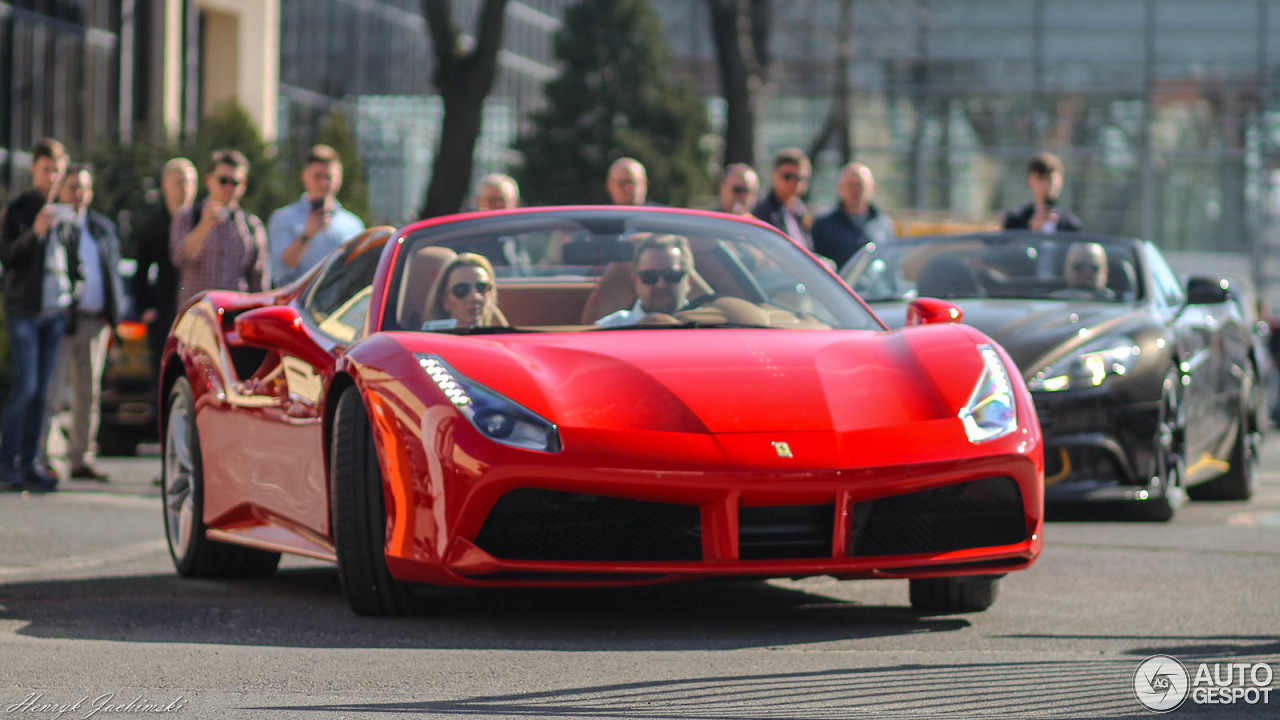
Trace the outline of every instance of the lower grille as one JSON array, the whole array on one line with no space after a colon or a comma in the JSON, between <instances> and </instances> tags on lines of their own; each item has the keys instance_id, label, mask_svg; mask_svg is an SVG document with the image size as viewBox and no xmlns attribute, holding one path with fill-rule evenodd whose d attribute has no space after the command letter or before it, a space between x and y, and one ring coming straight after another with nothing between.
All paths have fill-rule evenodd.
<instances>
[{"instance_id":1,"label":"lower grille","mask_svg":"<svg viewBox=\"0 0 1280 720\"><path fill-rule=\"evenodd\" d=\"M742 560L831 558L834 529L834 504L823 505L748 507L739 507L739 556Z\"/></svg>"},{"instance_id":2,"label":"lower grille","mask_svg":"<svg viewBox=\"0 0 1280 720\"><path fill-rule=\"evenodd\" d=\"M880 499L855 505L849 554L860 557L944 552L1017 543L1027 538L1026 520L1019 486L1010 477L992 477L961 484Z\"/></svg>"},{"instance_id":3,"label":"lower grille","mask_svg":"<svg viewBox=\"0 0 1280 720\"><path fill-rule=\"evenodd\" d=\"M703 558L699 507L524 488L505 493L493 507L475 541L478 547L500 559L539 561L698 561Z\"/></svg>"}]
</instances>

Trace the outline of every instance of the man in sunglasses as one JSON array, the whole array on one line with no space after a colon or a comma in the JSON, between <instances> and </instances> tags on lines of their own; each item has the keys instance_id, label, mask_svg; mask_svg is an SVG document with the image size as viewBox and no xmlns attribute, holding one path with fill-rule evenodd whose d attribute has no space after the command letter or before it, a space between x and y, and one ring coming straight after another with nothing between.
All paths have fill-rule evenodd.
<instances>
[{"instance_id":1,"label":"man in sunglasses","mask_svg":"<svg viewBox=\"0 0 1280 720\"><path fill-rule=\"evenodd\" d=\"M750 216L757 202L759 186L759 176L750 165L743 163L734 163L725 168L718 187L719 203L716 209L722 212L742 216Z\"/></svg>"},{"instance_id":2,"label":"man in sunglasses","mask_svg":"<svg viewBox=\"0 0 1280 720\"><path fill-rule=\"evenodd\" d=\"M1090 299L1115 300L1115 293L1107 287L1108 273L1108 262L1105 248L1098 242L1075 242L1068 249L1063 273L1066 283L1066 289L1054 293L1055 297L1071 299Z\"/></svg>"},{"instance_id":3,"label":"man in sunglasses","mask_svg":"<svg viewBox=\"0 0 1280 720\"><path fill-rule=\"evenodd\" d=\"M599 326L614 327L634 324L651 315L660 314L670 315L686 305L691 283L690 274L693 270L693 262L687 239L681 236L668 234L651 236L642 241L637 249L632 278L633 285L638 299L632 307L618 311L597 320L595 324Z\"/></svg>"},{"instance_id":4,"label":"man in sunglasses","mask_svg":"<svg viewBox=\"0 0 1280 720\"><path fill-rule=\"evenodd\" d=\"M803 247L813 248L808 228L808 212L801 198L806 191L811 172L811 163L806 154L798 148L787 148L776 152L774 159L771 192L757 204L754 210L755 216L779 229Z\"/></svg>"},{"instance_id":5,"label":"man in sunglasses","mask_svg":"<svg viewBox=\"0 0 1280 720\"><path fill-rule=\"evenodd\" d=\"M178 308L199 292L215 289L258 291L270 288L269 255L264 225L259 218L242 210L239 205L245 191L249 166L247 158L237 150L221 150L214 153L210 172L206 176L207 197L175 215L170 238L170 249L174 263L179 271Z\"/></svg>"}]
</instances>

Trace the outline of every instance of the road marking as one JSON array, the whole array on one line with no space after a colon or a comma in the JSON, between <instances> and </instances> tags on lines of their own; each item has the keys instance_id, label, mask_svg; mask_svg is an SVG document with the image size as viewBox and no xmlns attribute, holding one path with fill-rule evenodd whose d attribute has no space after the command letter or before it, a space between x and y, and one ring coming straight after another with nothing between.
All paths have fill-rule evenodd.
<instances>
[{"instance_id":1,"label":"road marking","mask_svg":"<svg viewBox=\"0 0 1280 720\"><path fill-rule=\"evenodd\" d=\"M1248 527L1280 527L1280 513L1270 512L1246 512L1244 513L1239 513L1229 516L1227 520L1228 525Z\"/></svg>"},{"instance_id":2,"label":"road marking","mask_svg":"<svg viewBox=\"0 0 1280 720\"><path fill-rule=\"evenodd\" d=\"M0 567L0 580L9 581L69 573L102 567L144 558L162 551L167 551L167 542L163 539L154 539L95 554L68 557L54 560L34 566L14 567Z\"/></svg>"}]
</instances>

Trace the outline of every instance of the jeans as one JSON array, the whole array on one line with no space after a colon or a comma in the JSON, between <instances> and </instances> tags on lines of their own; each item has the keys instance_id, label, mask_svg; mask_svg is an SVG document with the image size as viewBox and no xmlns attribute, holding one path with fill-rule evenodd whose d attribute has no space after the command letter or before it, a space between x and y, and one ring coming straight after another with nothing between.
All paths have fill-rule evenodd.
<instances>
[{"instance_id":1,"label":"jeans","mask_svg":"<svg viewBox=\"0 0 1280 720\"><path fill-rule=\"evenodd\" d=\"M62 312L35 315L7 315L12 375L12 387L0 418L0 475L10 475L17 469L30 469L38 456L48 386L54 370L58 351L65 329L66 317Z\"/></svg>"}]
</instances>

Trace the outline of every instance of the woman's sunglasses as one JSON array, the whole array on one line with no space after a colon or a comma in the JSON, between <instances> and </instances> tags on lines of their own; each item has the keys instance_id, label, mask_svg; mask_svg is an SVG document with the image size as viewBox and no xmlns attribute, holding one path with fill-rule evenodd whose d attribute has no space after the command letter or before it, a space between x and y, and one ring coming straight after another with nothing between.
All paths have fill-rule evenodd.
<instances>
[{"instance_id":1,"label":"woman's sunglasses","mask_svg":"<svg viewBox=\"0 0 1280 720\"><path fill-rule=\"evenodd\" d=\"M474 283L468 282L460 282L453 285L450 289L451 294L458 299L465 299L472 293L473 287L475 292L483 296L488 294L492 287L492 283L479 281Z\"/></svg>"},{"instance_id":2,"label":"woman's sunglasses","mask_svg":"<svg viewBox=\"0 0 1280 720\"><path fill-rule=\"evenodd\" d=\"M651 269L646 269L636 273L643 284L648 285L654 285L658 282L659 278L665 279L668 283L673 285L680 282L687 275L687 271L676 269L667 269L663 270Z\"/></svg>"}]
</instances>

